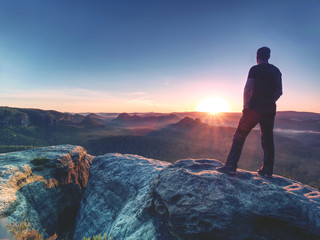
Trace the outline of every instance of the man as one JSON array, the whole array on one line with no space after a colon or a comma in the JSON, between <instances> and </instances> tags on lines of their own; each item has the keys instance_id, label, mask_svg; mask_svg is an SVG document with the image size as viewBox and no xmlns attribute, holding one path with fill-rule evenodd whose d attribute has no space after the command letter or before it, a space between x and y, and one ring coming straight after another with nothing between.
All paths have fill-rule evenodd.
<instances>
[{"instance_id":1,"label":"man","mask_svg":"<svg viewBox=\"0 0 320 240\"><path fill-rule=\"evenodd\" d=\"M276 112L276 102L282 94L282 84L281 73L278 68L268 62L271 50L267 47L258 48L256 59L258 64L252 67L249 72L247 81L244 90L244 99L243 114L239 122L239 124L234 135L231 149L225 165L217 169L218 171L232 174L236 172L237 167L246 137L255 126L259 123L261 132L261 144L264 152L263 165L258 171L259 175L268 177L272 177L274 161L274 149L273 132L274 120Z\"/></svg>"}]
</instances>

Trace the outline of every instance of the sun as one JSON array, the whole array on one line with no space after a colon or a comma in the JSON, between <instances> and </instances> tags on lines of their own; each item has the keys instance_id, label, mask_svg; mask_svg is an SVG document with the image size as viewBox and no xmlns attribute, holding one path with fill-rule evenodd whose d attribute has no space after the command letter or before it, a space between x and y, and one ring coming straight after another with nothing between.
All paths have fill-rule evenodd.
<instances>
[{"instance_id":1,"label":"sun","mask_svg":"<svg viewBox=\"0 0 320 240\"><path fill-rule=\"evenodd\" d=\"M196 111L203 112L207 112L213 114L215 114L221 112L230 112L230 108L228 104L223 100L219 98L214 98L213 97L205 99L197 105L196 110Z\"/></svg>"}]
</instances>

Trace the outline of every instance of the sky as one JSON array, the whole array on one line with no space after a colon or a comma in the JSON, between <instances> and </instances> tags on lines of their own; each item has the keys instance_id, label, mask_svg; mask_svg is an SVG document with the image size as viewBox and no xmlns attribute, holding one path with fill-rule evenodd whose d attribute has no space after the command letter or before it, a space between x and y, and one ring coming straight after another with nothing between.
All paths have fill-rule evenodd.
<instances>
[{"instance_id":1,"label":"sky","mask_svg":"<svg viewBox=\"0 0 320 240\"><path fill-rule=\"evenodd\" d=\"M243 90L250 67L256 64L256 52L259 47L266 46L272 49L270 62L282 71L283 95L277 102L278 110L283 111L288 110L314 112L320 113L320 67L319 63L320 49L320 0L261 0L257 1L151 0L145 1L133 0L67 0L44 1L34 0L0 0L0 106L47 109L65 112L171 112L194 111L205 98L222 98L230 107L231 111L238 112L242 110Z\"/></svg>"}]
</instances>

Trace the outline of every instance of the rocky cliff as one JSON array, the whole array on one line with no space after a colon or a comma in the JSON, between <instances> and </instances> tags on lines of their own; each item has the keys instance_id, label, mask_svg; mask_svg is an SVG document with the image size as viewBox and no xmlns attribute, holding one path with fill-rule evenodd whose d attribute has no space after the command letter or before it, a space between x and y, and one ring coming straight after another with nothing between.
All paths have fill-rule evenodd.
<instances>
[{"instance_id":1,"label":"rocky cliff","mask_svg":"<svg viewBox=\"0 0 320 240\"><path fill-rule=\"evenodd\" d=\"M4 154L0 154L0 214L8 223L20 221L23 217L32 220L36 227L50 235L56 232L61 234L66 233L72 234L74 226L74 220L79 207L83 191L86 187L89 175L89 170L93 157L87 154L85 150L81 147L66 145L61 146L47 147L18 152Z\"/></svg>"},{"instance_id":2,"label":"rocky cliff","mask_svg":"<svg viewBox=\"0 0 320 240\"><path fill-rule=\"evenodd\" d=\"M124 239L128 240L139 239L157 240L204 239L320 239L320 192L298 182L278 176L270 179L260 177L256 173L240 170L235 176L219 173L215 169L223 163L216 160L202 159L198 160L188 159L171 164L134 155L108 154L92 158L83 148L69 145L63 145L0 155L0 210L4 219L10 222L19 220L23 214L37 223L40 229L45 229L49 235L54 232L73 234L73 239L77 240L94 235L107 233L114 240Z\"/></svg>"}]
</instances>

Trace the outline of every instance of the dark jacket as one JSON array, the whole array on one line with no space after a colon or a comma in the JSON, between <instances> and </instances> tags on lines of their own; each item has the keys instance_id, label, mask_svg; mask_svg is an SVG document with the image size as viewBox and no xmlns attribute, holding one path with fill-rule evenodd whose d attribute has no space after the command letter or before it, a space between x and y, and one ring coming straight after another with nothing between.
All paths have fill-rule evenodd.
<instances>
[{"instance_id":1,"label":"dark jacket","mask_svg":"<svg viewBox=\"0 0 320 240\"><path fill-rule=\"evenodd\" d=\"M250 69L244 91L244 109L249 108L260 114L268 114L275 113L276 109L276 102L282 94L282 77L281 73L279 69L273 65L268 63L262 63L252 67Z\"/></svg>"}]
</instances>

